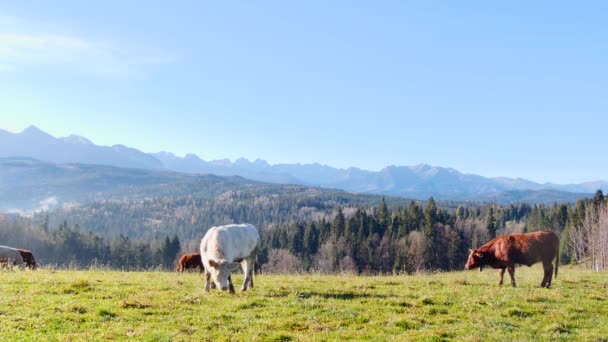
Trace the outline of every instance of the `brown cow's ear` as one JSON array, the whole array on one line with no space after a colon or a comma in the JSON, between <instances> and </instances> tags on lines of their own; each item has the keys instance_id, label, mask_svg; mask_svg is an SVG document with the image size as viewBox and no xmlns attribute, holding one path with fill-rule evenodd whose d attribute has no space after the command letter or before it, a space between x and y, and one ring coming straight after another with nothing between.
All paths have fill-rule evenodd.
<instances>
[{"instance_id":1,"label":"brown cow's ear","mask_svg":"<svg viewBox=\"0 0 608 342\"><path fill-rule=\"evenodd\" d=\"M211 267L217 268L219 265L219 263L212 259L211 258L208 262Z\"/></svg>"}]
</instances>

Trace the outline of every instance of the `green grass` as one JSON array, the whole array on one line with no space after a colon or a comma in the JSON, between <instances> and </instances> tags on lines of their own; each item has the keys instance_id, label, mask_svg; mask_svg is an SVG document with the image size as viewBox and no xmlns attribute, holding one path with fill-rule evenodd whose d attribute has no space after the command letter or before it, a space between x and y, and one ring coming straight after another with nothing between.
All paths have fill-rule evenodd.
<instances>
[{"instance_id":1,"label":"green grass","mask_svg":"<svg viewBox=\"0 0 608 342\"><path fill-rule=\"evenodd\" d=\"M0 272L0 341L45 340L69 341L118 340L170 341L241 340L273 341L346 340L400 341L416 339L432 341L451 340L481 341L494 340L551 340L608 341L608 274L590 272L563 266L551 289L539 288L542 272L540 266L517 268L518 289L505 285L499 288L497 272L489 270L408 276L381 276L259 275L255 280L256 287L248 292L231 295L214 290L204 294L202 275L154 272L80 271L57 271L49 270ZM235 274L234 280L239 283L243 277Z\"/></svg>"}]
</instances>

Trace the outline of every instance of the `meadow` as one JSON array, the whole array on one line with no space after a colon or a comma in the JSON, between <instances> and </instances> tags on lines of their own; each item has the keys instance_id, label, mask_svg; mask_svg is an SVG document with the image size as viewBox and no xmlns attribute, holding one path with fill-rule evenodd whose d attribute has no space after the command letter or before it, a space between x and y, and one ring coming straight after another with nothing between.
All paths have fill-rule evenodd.
<instances>
[{"instance_id":1,"label":"meadow","mask_svg":"<svg viewBox=\"0 0 608 342\"><path fill-rule=\"evenodd\" d=\"M570 266L563 266L551 289L539 288L543 269L538 265L531 268L523 267L516 270L517 289L508 285L498 286L497 272L493 270L393 276L304 275L257 275L252 291L231 295L214 290L205 294L202 275L195 273L177 275L170 272L126 272L102 270L68 270L0 271L0 341L86 341L109 340L176 341L299 341L354 340L393 341L413 340L520 341L567 340L608 341L608 274L591 272ZM234 275L233 278L240 288L241 275Z\"/></svg>"}]
</instances>

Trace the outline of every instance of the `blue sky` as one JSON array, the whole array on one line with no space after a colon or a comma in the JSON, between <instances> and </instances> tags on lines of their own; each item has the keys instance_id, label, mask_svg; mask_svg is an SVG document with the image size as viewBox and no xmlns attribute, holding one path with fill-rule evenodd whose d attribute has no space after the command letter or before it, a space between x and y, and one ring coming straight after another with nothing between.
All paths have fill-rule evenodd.
<instances>
[{"instance_id":1,"label":"blue sky","mask_svg":"<svg viewBox=\"0 0 608 342\"><path fill-rule=\"evenodd\" d=\"M124 144L147 152L170 151L180 155L195 153L205 160L227 158L265 159L271 163L318 162L334 166L378 170L387 165L433 164L487 176L504 176L563 183L608 179L608 138L608 25L605 19L608 7L605 2L548 2L426 1L197 1L189 2L115 1L16 1L0 3L0 128L16 132L32 124L56 136L82 135L101 145Z\"/></svg>"}]
</instances>

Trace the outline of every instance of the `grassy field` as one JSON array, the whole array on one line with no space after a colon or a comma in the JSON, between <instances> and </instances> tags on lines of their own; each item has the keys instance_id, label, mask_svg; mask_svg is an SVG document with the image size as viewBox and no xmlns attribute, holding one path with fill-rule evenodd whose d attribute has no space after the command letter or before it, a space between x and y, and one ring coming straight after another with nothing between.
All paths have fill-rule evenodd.
<instances>
[{"instance_id":1,"label":"grassy field","mask_svg":"<svg viewBox=\"0 0 608 342\"><path fill-rule=\"evenodd\" d=\"M260 275L256 277L255 288L248 292L232 295L215 291L204 293L202 275L155 272L79 271L57 271L49 270L0 272L0 341L47 340L70 341L117 340L173 341L230 340L284 341L360 340L388 341L417 340L457 340L476 341L499 340L567 340L608 341L608 274L591 272L563 266L551 289L538 288L543 273L540 266L516 269L517 288L497 285L498 274L492 270L408 276L382 276ZM242 281L241 275L232 277L238 282Z\"/></svg>"}]
</instances>

